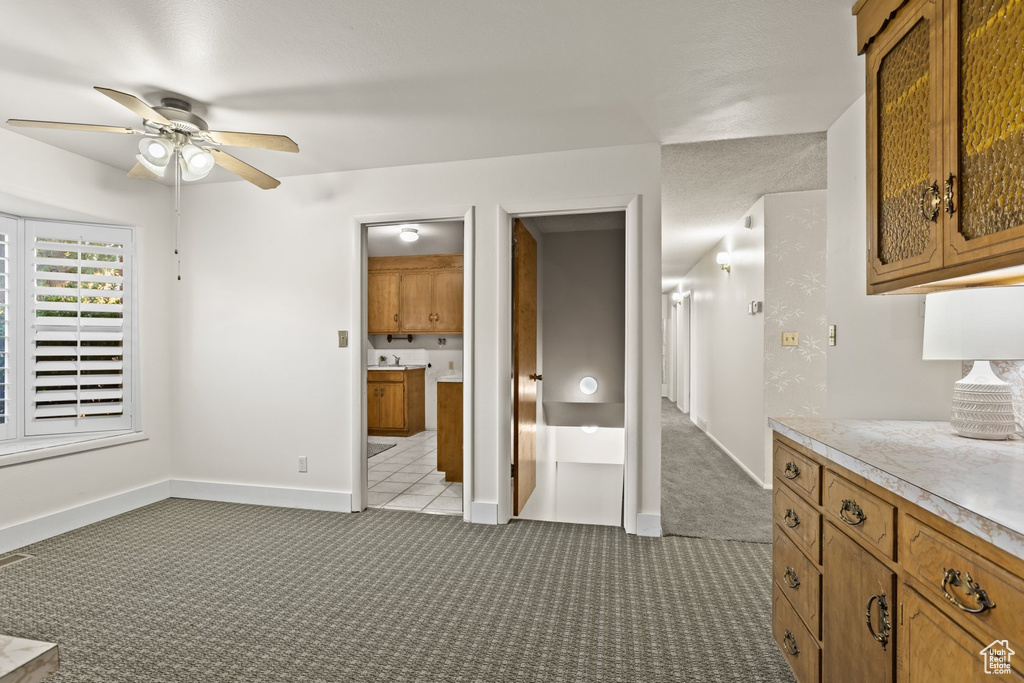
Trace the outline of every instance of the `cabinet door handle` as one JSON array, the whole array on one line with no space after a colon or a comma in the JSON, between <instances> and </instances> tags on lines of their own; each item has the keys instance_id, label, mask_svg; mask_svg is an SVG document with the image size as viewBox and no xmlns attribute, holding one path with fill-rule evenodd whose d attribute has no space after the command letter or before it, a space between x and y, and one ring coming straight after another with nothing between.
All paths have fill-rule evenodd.
<instances>
[{"instance_id":1,"label":"cabinet door handle","mask_svg":"<svg viewBox=\"0 0 1024 683\"><path fill-rule=\"evenodd\" d=\"M853 526L857 526L863 523L867 517L860 506L855 501L848 499L843 499L839 513L840 518L847 524ZM848 512L851 516L847 516Z\"/></svg>"},{"instance_id":2,"label":"cabinet door handle","mask_svg":"<svg viewBox=\"0 0 1024 683\"><path fill-rule=\"evenodd\" d=\"M783 474L786 479L792 480L796 479L800 473L800 468L794 463L790 461L786 463Z\"/></svg>"},{"instance_id":3,"label":"cabinet door handle","mask_svg":"<svg viewBox=\"0 0 1024 683\"><path fill-rule=\"evenodd\" d=\"M787 508L784 518L784 522L788 528L796 528L800 523L799 517L792 508Z\"/></svg>"},{"instance_id":4,"label":"cabinet door handle","mask_svg":"<svg viewBox=\"0 0 1024 683\"><path fill-rule=\"evenodd\" d=\"M873 638L881 644L883 650L886 649L891 629L891 622L889 618L889 612L885 593L877 595L872 595L867 602L865 617L867 626ZM871 611L872 603L877 600L878 601L881 623L881 629L876 633L873 627L871 616Z\"/></svg>"},{"instance_id":5,"label":"cabinet door handle","mask_svg":"<svg viewBox=\"0 0 1024 683\"><path fill-rule=\"evenodd\" d=\"M944 183L944 197L946 214L951 217L955 213L954 192L954 185L956 178L954 174L950 173Z\"/></svg>"},{"instance_id":6,"label":"cabinet door handle","mask_svg":"<svg viewBox=\"0 0 1024 683\"><path fill-rule=\"evenodd\" d=\"M962 578L960 571L953 569L945 569L941 587L944 597L962 611L974 614L979 614L996 607L996 604L989 599L987 592L974 582L969 572L965 572ZM975 608L966 606L949 593L947 589L948 585L964 588L965 595L974 597L979 606Z\"/></svg>"},{"instance_id":7,"label":"cabinet door handle","mask_svg":"<svg viewBox=\"0 0 1024 683\"><path fill-rule=\"evenodd\" d=\"M393 319L394 322L398 322L399 318L399 316L396 312L396 314L394 314Z\"/></svg>"},{"instance_id":8,"label":"cabinet door handle","mask_svg":"<svg viewBox=\"0 0 1024 683\"><path fill-rule=\"evenodd\" d=\"M799 649L797 645L795 637L791 631L787 629L785 632L783 640L785 651L792 656L797 656L799 653Z\"/></svg>"},{"instance_id":9,"label":"cabinet door handle","mask_svg":"<svg viewBox=\"0 0 1024 683\"><path fill-rule=\"evenodd\" d=\"M920 211L925 220L929 222L936 222L940 211L941 199L941 194L937 182L934 182L924 190L920 199Z\"/></svg>"},{"instance_id":10,"label":"cabinet door handle","mask_svg":"<svg viewBox=\"0 0 1024 683\"><path fill-rule=\"evenodd\" d=\"M787 566L784 575L784 582L790 589L796 589L800 584L798 576L795 570L791 566Z\"/></svg>"}]
</instances>

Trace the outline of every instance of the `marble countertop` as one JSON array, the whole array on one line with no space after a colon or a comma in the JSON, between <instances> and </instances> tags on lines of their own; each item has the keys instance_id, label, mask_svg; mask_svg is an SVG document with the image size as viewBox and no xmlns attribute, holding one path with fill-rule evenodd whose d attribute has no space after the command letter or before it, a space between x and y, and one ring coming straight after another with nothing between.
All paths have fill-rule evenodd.
<instances>
[{"instance_id":1,"label":"marble countertop","mask_svg":"<svg viewBox=\"0 0 1024 683\"><path fill-rule=\"evenodd\" d=\"M770 427L818 454L978 536L1024 560L1024 440L992 441L970 439L959 436L947 422L802 418L769 418Z\"/></svg>"},{"instance_id":2,"label":"marble countertop","mask_svg":"<svg viewBox=\"0 0 1024 683\"><path fill-rule=\"evenodd\" d=\"M5 683L34 683L44 680L48 675L57 671L59 664L58 646L55 644L0 635L0 679Z\"/></svg>"},{"instance_id":3,"label":"marble countertop","mask_svg":"<svg viewBox=\"0 0 1024 683\"><path fill-rule=\"evenodd\" d=\"M426 367L423 365L391 365L385 366L373 365L366 368L369 371L404 370L409 369L419 369Z\"/></svg>"}]
</instances>

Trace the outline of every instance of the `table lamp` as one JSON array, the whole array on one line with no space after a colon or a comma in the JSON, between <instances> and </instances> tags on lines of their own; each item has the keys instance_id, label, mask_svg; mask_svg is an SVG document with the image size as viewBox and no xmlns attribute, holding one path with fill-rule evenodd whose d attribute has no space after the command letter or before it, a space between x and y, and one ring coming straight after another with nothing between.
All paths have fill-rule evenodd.
<instances>
[{"instance_id":1,"label":"table lamp","mask_svg":"<svg viewBox=\"0 0 1024 683\"><path fill-rule=\"evenodd\" d=\"M1017 433L1017 420L1013 405L1010 385L994 375L989 360L1024 360L1024 286L975 288L931 293L926 296L923 353L924 360L969 360L974 362L970 373L954 385L953 403L950 422L961 436L980 439L1006 439Z\"/></svg>"}]
</instances>

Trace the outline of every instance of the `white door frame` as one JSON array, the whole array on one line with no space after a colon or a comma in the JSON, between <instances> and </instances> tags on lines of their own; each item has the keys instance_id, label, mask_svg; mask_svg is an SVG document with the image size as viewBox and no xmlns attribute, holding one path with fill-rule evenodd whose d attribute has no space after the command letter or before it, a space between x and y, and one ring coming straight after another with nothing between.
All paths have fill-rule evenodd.
<instances>
[{"instance_id":1,"label":"white door frame","mask_svg":"<svg viewBox=\"0 0 1024 683\"><path fill-rule=\"evenodd\" d=\"M683 412L689 414L690 410L691 384L691 345L692 333L691 326L692 292L686 291L679 303L676 324L677 367L676 371L677 383L680 377L682 381L677 384L676 395L676 405Z\"/></svg>"},{"instance_id":2,"label":"white door frame","mask_svg":"<svg viewBox=\"0 0 1024 683\"><path fill-rule=\"evenodd\" d=\"M473 489L473 418L475 370L474 366L475 244L474 206L459 206L357 216L352 220L360 238L359 262L361 270L358 287L353 290L352 310L360 312L350 336L350 346L360 352L351 354L352 377L359 379L352 388L354 428L350 444L351 450L356 456L352 465L352 512L365 510L368 490L366 459L367 427L366 397L367 387L368 316L367 224L407 223L446 220L460 220L464 221L463 264L464 291L463 305L463 519L469 522Z\"/></svg>"},{"instance_id":3,"label":"white door frame","mask_svg":"<svg viewBox=\"0 0 1024 683\"><path fill-rule=\"evenodd\" d=\"M500 386L499 409L502 422L508 429L507 438L499 440L498 461L498 523L506 523L512 518L512 493L511 476L505 477L511 472L513 419L512 402L512 285L512 223L515 218L564 214L574 214L625 211L626 300L625 335L625 418L626 447L624 470L624 528L627 533L636 534L640 495L640 466L642 422L641 395L643 365L642 356L641 195L622 195L612 197L557 200L499 205L497 209L498 249L498 355Z\"/></svg>"}]
</instances>

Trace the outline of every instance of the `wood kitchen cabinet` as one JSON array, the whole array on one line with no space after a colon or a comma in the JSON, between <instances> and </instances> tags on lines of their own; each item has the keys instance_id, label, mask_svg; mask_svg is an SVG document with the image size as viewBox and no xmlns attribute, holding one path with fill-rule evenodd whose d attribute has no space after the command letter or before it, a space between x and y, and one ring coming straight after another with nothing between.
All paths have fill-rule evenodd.
<instances>
[{"instance_id":1,"label":"wood kitchen cabinet","mask_svg":"<svg viewBox=\"0 0 1024 683\"><path fill-rule=\"evenodd\" d=\"M437 386L437 422L438 426L437 443L437 469L445 473L445 480L451 482L463 482L463 385L461 381L438 381Z\"/></svg>"},{"instance_id":2,"label":"wood kitchen cabinet","mask_svg":"<svg viewBox=\"0 0 1024 683\"><path fill-rule=\"evenodd\" d=\"M1024 3L992 0L860 0L856 5L859 52L866 53L868 248L867 278L868 294L965 286L965 282L935 283L974 274L972 284L1014 282L1024 277L1024 271L995 273L990 271L1024 264L1024 106L1024 54L1019 41L1024 32Z\"/></svg>"},{"instance_id":3,"label":"wood kitchen cabinet","mask_svg":"<svg viewBox=\"0 0 1024 683\"><path fill-rule=\"evenodd\" d=\"M774 438L775 506L773 537L773 635L799 683L844 683L856 681L919 683L942 681L999 681L1024 683L1020 656L1013 657L1011 672L1001 675L985 674L984 648L999 641L1017 653L1024 652L1024 561L793 441L777 433Z\"/></svg>"},{"instance_id":4,"label":"wood kitchen cabinet","mask_svg":"<svg viewBox=\"0 0 1024 683\"><path fill-rule=\"evenodd\" d=\"M402 370L369 370L367 382L367 434L375 436L410 436L425 430L424 377L426 372L422 367Z\"/></svg>"},{"instance_id":5,"label":"wood kitchen cabinet","mask_svg":"<svg viewBox=\"0 0 1024 683\"><path fill-rule=\"evenodd\" d=\"M463 330L463 259L461 254L413 257L378 257L369 259L368 287L369 291L368 330L370 334L431 334L436 333L461 334Z\"/></svg>"}]
</instances>

